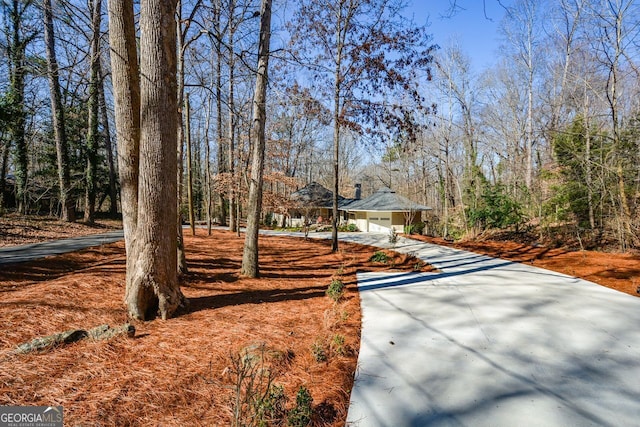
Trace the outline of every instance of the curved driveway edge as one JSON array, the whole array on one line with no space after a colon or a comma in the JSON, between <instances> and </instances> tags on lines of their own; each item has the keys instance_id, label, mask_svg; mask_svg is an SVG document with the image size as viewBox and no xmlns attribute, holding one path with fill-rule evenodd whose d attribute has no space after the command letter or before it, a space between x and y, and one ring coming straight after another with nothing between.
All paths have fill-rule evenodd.
<instances>
[{"instance_id":1,"label":"curved driveway edge","mask_svg":"<svg viewBox=\"0 0 640 427\"><path fill-rule=\"evenodd\" d=\"M66 239L62 239L30 244L0 248L0 265L10 264L24 262L44 258L49 256L62 254L118 241L124 239L123 230L118 230L109 232Z\"/></svg>"},{"instance_id":2,"label":"curved driveway edge","mask_svg":"<svg viewBox=\"0 0 640 427\"><path fill-rule=\"evenodd\" d=\"M354 388L352 392L347 424L360 427L393 426L638 426L640 418L640 299L585 281L551 271L445 247L404 239L394 248L401 252L410 252L440 269L440 273L360 273L358 279L362 310L362 339ZM377 246L389 247L386 236L364 235L343 238Z\"/></svg>"}]
</instances>

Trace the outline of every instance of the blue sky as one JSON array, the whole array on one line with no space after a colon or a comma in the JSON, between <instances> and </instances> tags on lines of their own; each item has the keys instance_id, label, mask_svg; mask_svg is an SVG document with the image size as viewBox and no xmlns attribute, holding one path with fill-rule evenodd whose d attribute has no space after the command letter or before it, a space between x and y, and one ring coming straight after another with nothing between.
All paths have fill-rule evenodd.
<instances>
[{"instance_id":1,"label":"blue sky","mask_svg":"<svg viewBox=\"0 0 640 427\"><path fill-rule=\"evenodd\" d=\"M492 65L496 62L497 52L499 44L499 34L498 29L504 13L503 7L495 0L456 0L458 7L457 12L451 17L446 16L450 11L452 0L412 0L406 12L410 16L412 13L417 24L425 23L427 17L430 23L429 31L434 37L433 42L441 46L446 46L452 39L457 40L463 51L470 56L475 69L480 70ZM511 0L502 0L503 4L507 5L512 4Z\"/></svg>"}]
</instances>

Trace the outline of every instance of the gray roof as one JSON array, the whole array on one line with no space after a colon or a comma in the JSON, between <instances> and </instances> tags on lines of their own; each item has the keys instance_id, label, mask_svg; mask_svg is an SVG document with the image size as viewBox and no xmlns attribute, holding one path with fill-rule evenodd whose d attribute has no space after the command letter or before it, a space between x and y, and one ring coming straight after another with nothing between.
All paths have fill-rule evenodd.
<instances>
[{"instance_id":1,"label":"gray roof","mask_svg":"<svg viewBox=\"0 0 640 427\"><path fill-rule=\"evenodd\" d=\"M431 210L430 207L418 204L388 188L385 187L380 189L375 193L364 199L355 201L346 206L346 210L351 211L398 211L402 212Z\"/></svg>"},{"instance_id":2,"label":"gray roof","mask_svg":"<svg viewBox=\"0 0 640 427\"><path fill-rule=\"evenodd\" d=\"M306 186L292 193L290 197L294 201L304 206L318 208L318 207L327 208L331 208L333 205L333 192L316 182L311 182ZM354 199L348 199L338 195L338 204L340 209L344 209L345 206L351 203Z\"/></svg>"}]
</instances>

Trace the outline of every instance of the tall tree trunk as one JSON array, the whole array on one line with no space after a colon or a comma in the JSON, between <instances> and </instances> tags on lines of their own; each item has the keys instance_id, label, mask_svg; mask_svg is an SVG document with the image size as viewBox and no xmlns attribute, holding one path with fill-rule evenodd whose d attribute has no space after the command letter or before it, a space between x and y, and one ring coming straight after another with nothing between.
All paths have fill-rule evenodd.
<instances>
[{"instance_id":1,"label":"tall tree trunk","mask_svg":"<svg viewBox=\"0 0 640 427\"><path fill-rule=\"evenodd\" d=\"M86 174L85 203L84 220L90 223L94 223L95 215L96 190L97 180L97 156L99 140L98 124L99 118L99 107L98 96L100 49L99 42L100 36L101 14L101 0L93 0L91 4L92 22L91 61L91 65L88 108L89 112L87 142L87 157Z\"/></svg>"},{"instance_id":2,"label":"tall tree trunk","mask_svg":"<svg viewBox=\"0 0 640 427\"><path fill-rule=\"evenodd\" d=\"M177 268L178 274L184 274L188 272L184 247L184 242L182 225L183 221L181 208L183 195L184 149L183 107L184 93L184 35L182 31L182 1L178 0L177 5L177 17L176 21L177 47L178 54L177 59L177 136L177 224Z\"/></svg>"},{"instance_id":3,"label":"tall tree trunk","mask_svg":"<svg viewBox=\"0 0 640 427\"><path fill-rule=\"evenodd\" d=\"M253 104L253 120L251 133L253 141L252 163L247 216L247 224L241 272L248 277L259 277L259 261L258 240L260 217L262 205L263 178L265 151L266 94L268 79L268 69L271 20L271 0L262 0L259 48L258 55L258 64Z\"/></svg>"},{"instance_id":4,"label":"tall tree trunk","mask_svg":"<svg viewBox=\"0 0 640 427\"><path fill-rule=\"evenodd\" d=\"M115 106L115 117L121 204L126 253L126 285L125 298L130 314L135 315L143 310L136 308L135 303L138 298L144 301L153 298L153 289L147 288L135 289L132 283L133 272L137 256L134 246L137 225L139 160L140 154L140 89L134 17L133 0L108 0L110 53Z\"/></svg>"},{"instance_id":5,"label":"tall tree trunk","mask_svg":"<svg viewBox=\"0 0 640 427\"><path fill-rule=\"evenodd\" d=\"M109 187L110 209L110 213L113 217L118 213L117 205L118 201L117 186L116 167L114 159L109 120L104 89L104 72L100 61L99 63L99 101L100 113L103 130L103 135L105 143L109 173Z\"/></svg>"},{"instance_id":6,"label":"tall tree trunk","mask_svg":"<svg viewBox=\"0 0 640 427\"><path fill-rule=\"evenodd\" d=\"M188 211L191 231L192 235L195 235L195 216L194 211L193 188L193 172L191 143L190 118L190 110L189 93L186 93L185 98L185 108L186 112L185 123L186 146L187 164L187 185L188 207Z\"/></svg>"},{"instance_id":7,"label":"tall tree trunk","mask_svg":"<svg viewBox=\"0 0 640 427\"><path fill-rule=\"evenodd\" d=\"M236 194L234 181L235 169L235 133L236 123L234 99L234 86L235 82L234 73L235 62L234 51L234 39L236 26L234 22L235 6L235 0L230 0L229 3L228 47L229 51L228 88L228 112L229 116L228 131L228 171L231 177L229 181L229 231L238 231L236 198L240 194Z\"/></svg>"},{"instance_id":8,"label":"tall tree trunk","mask_svg":"<svg viewBox=\"0 0 640 427\"><path fill-rule=\"evenodd\" d=\"M8 163L10 148L11 141L8 141L3 145L0 157L0 215L4 214L5 206L5 202L4 198L6 187L6 179L8 168Z\"/></svg>"},{"instance_id":9,"label":"tall tree trunk","mask_svg":"<svg viewBox=\"0 0 640 427\"><path fill-rule=\"evenodd\" d=\"M212 196L211 171L210 157L211 153L210 146L210 124L212 105L212 97L210 92L207 98L207 104L205 120L205 132L204 130L205 138L205 195L207 230L207 234L210 236L212 232L212 219L213 211L212 213L213 203Z\"/></svg>"},{"instance_id":10,"label":"tall tree trunk","mask_svg":"<svg viewBox=\"0 0 640 427\"><path fill-rule=\"evenodd\" d=\"M25 214L28 212L28 158L26 138L26 114L24 106L25 76L25 52L27 43L21 36L22 10L20 9L21 1L13 0L10 13L11 27L11 45L9 49L10 61L10 91L12 96L13 112L13 117L11 129L11 135L14 146L14 161L16 188L16 200L18 212Z\"/></svg>"},{"instance_id":11,"label":"tall tree trunk","mask_svg":"<svg viewBox=\"0 0 640 427\"><path fill-rule=\"evenodd\" d=\"M338 252L338 211L339 189L339 150L341 123L340 118L340 112L341 104L340 100L341 92L342 73L341 66L342 62L343 34L344 29L342 25L347 25L343 23L342 10L341 4L338 8L338 14L336 32L336 39L337 51L335 55L335 70L333 100L334 104L333 109L333 120L334 124L333 135L333 178L332 223L332 252Z\"/></svg>"},{"instance_id":12,"label":"tall tree trunk","mask_svg":"<svg viewBox=\"0 0 640 427\"><path fill-rule=\"evenodd\" d=\"M140 19L140 72L144 78L140 80L141 109L140 159L138 221L135 246L137 257L128 298L129 313L135 318L150 319L158 311L163 319L170 318L185 301L180 289L177 277L177 204L175 199L177 192L177 166L176 159L177 135L176 26L175 22L176 0L142 0Z\"/></svg>"},{"instance_id":13,"label":"tall tree trunk","mask_svg":"<svg viewBox=\"0 0 640 427\"><path fill-rule=\"evenodd\" d=\"M55 50L55 45L53 21L53 13L51 0L44 0L44 24L45 30L44 35L46 50L48 75L54 136L56 147L59 193L61 209L61 219L67 222L71 222L75 221L75 204L70 195L70 178L64 109L62 103L60 86L59 81L59 70Z\"/></svg>"},{"instance_id":14,"label":"tall tree trunk","mask_svg":"<svg viewBox=\"0 0 640 427\"><path fill-rule=\"evenodd\" d=\"M218 174L226 172L226 161L225 146L222 115L223 117L222 98L222 45L219 37L215 39L216 62L216 82L215 86L216 98L217 137L217 170ZM220 225L222 226L226 225L227 210L222 192L218 193L218 202L219 206L218 213ZM216 4L214 26L215 34L221 37L221 5L220 0L216 0Z\"/></svg>"}]
</instances>

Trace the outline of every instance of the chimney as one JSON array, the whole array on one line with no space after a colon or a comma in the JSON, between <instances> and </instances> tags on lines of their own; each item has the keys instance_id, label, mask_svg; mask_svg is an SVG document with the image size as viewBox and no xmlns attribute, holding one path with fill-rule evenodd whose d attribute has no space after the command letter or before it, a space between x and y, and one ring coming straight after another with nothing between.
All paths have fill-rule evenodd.
<instances>
[{"instance_id":1,"label":"chimney","mask_svg":"<svg viewBox=\"0 0 640 427\"><path fill-rule=\"evenodd\" d=\"M360 200L361 198L361 185L362 184L358 183L353 187L355 187L354 192L354 199L356 200Z\"/></svg>"}]
</instances>

